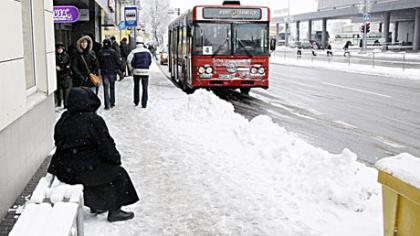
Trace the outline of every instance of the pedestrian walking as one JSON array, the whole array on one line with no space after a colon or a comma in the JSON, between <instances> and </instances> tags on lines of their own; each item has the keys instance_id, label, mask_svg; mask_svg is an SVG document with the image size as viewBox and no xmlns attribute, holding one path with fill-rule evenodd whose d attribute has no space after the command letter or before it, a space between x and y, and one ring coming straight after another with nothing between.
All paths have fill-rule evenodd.
<instances>
[{"instance_id":1,"label":"pedestrian walking","mask_svg":"<svg viewBox=\"0 0 420 236\"><path fill-rule=\"evenodd\" d=\"M96 53L92 50L93 44L92 39L88 36L83 36L78 39L76 43L77 53L73 56L71 66L73 73L73 86L77 87L81 86L88 87L97 94L98 93L98 89L92 82L89 78L89 74L92 73L97 74L98 70L96 60Z\"/></svg>"},{"instance_id":2,"label":"pedestrian walking","mask_svg":"<svg viewBox=\"0 0 420 236\"><path fill-rule=\"evenodd\" d=\"M331 44L328 43L327 48L326 46L327 52L327 57L333 56L332 48Z\"/></svg>"},{"instance_id":3,"label":"pedestrian walking","mask_svg":"<svg viewBox=\"0 0 420 236\"><path fill-rule=\"evenodd\" d=\"M55 92L56 102L56 107L61 107L62 101L65 109L67 107L67 103L68 95L72 86L72 76L70 66L70 57L65 48L63 43L60 42L56 44L56 64L57 86L57 91Z\"/></svg>"},{"instance_id":4,"label":"pedestrian walking","mask_svg":"<svg viewBox=\"0 0 420 236\"><path fill-rule=\"evenodd\" d=\"M318 50L318 46L315 40L313 43L312 41L312 54L313 56L317 56L316 50Z\"/></svg>"},{"instance_id":5,"label":"pedestrian walking","mask_svg":"<svg viewBox=\"0 0 420 236\"><path fill-rule=\"evenodd\" d=\"M76 87L70 91L68 103L68 110L64 112L55 127L54 139L55 139L56 150L49 165L48 172L56 176L61 181L68 184L83 184L84 204L90 208L91 213L100 214L109 210L107 220L111 222L128 220L134 218L134 213L125 211L120 208L137 202L139 198L131 180L127 172L121 165L121 157L111 136L103 118L96 114L97 109L100 107L101 103L99 99L89 88L83 87Z\"/></svg>"},{"instance_id":6,"label":"pedestrian walking","mask_svg":"<svg viewBox=\"0 0 420 236\"><path fill-rule=\"evenodd\" d=\"M112 42L112 48L117 52L118 56L120 59L121 61L121 51L120 46L116 40L116 37L115 36L111 36L111 38L110 38ZM123 78L122 72L120 71L118 71L119 80L122 80Z\"/></svg>"},{"instance_id":7,"label":"pedestrian walking","mask_svg":"<svg viewBox=\"0 0 420 236\"><path fill-rule=\"evenodd\" d=\"M109 110L111 108L115 106L115 83L117 75L121 67L121 61L116 51L112 47L112 43L110 39L104 39L103 44L103 48L99 51L98 58L98 62L101 75L104 92L104 96L105 110Z\"/></svg>"},{"instance_id":8,"label":"pedestrian walking","mask_svg":"<svg viewBox=\"0 0 420 236\"><path fill-rule=\"evenodd\" d=\"M148 94L149 68L152 62L152 56L149 50L145 48L144 41L141 39L137 39L137 47L130 53L128 57L127 62L133 74L134 78L134 103L137 107L139 103L139 86L140 80L142 85L142 97L141 102L142 108L147 108Z\"/></svg>"},{"instance_id":9,"label":"pedestrian walking","mask_svg":"<svg viewBox=\"0 0 420 236\"><path fill-rule=\"evenodd\" d=\"M352 44L351 41L347 41L344 46L343 48L344 50L344 57L349 56L350 56L349 48L351 45Z\"/></svg>"},{"instance_id":10,"label":"pedestrian walking","mask_svg":"<svg viewBox=\"0 0 420 236\"><path fill-rule=\"evenodd\" d=\"M121 79L128 75L127 72L128 71L127 64L127 58L130 52L130 50L129 46L127 42L127 38L123 38L120 44L120 48L121 54L122 64L121 68L122 74L123 75Z\"/></svg>"}]
</instances>

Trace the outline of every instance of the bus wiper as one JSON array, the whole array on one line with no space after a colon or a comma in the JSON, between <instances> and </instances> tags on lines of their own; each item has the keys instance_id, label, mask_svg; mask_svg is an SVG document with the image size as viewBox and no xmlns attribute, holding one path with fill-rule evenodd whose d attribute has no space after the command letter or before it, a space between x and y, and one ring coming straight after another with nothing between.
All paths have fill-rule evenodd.
<instances>
[{"instance_id":1,"label":"bus wiper","mask_svg":"<svg viewBox=\"0 0 420 236\"><path fill-rule=\"evenodd\" d=\"M251 52L247 49L243 42L239 39L237 39L237 41L239 44L244 50L247 55L247 56L252 57L252 56Z\"/></svg>"},{"instance_id":2,"label":"bus wiper","mask_svg":"<svg viewBox=\"0 0 420 236\"><path fill-rule=\"evenodd\" d=\"M227 42L229 42L229 41L228 37L221 46L220 44L219 47L214 51L213 56L216 55L217 55L218 52L224 47Z\"/></svg>"}]
</instances>

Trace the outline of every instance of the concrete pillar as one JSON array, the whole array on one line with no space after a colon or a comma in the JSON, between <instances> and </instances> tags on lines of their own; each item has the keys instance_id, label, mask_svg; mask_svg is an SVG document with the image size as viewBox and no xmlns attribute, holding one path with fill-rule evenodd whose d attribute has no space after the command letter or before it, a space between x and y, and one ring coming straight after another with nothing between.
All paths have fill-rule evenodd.
<instances>
[{"instance_id":1,"label":"concrete pillar","mask_svg":"<svg viewBox=\"0 0 420 236\"><path fill-rule=\"evenodd\" d=\"M312 38L312 24L313 24L312 20L309 20L308 23L308 40L311 40Z\"/></svg>"},{"instance_id":2,"label":"concrete pillar","mask_svg":"<svg viewBox=\"0 0 420 236\"><path fill-rule=\"evenodd\" d=\"M287 21L285 24L285 45L288 46L289 44L289 35L290 31L289 28L289 24Z\"/></svg>"},{"instance_id":3,"label":"concrete pillar","mask_svg":"<svg viewBox=\"0 0 420 236\"><path fill-rule=\"evenodd\" d=\"M390 26L391 12L385 12L383 18L384 16L383 29L383 37L385 40L383 47L383 50L387 50L388 48L388 44L390 41L389 35L390 31Z\"/></svg>"},{"instance_id":4,"label":"concrete pillar","mask_svg":"<svg viewBox=\"0 0 420 236\"><path fill-rule=\"evenodd\" d=\"M398 36L399 27L399 23L400 22L396 21L394 27L394 34L393 41L391 42L395 43L399 40L398 39L399 34Z\"/></svg>"},{"instance_id":5,"label":"concrete pillar","mask_svg":"<svg viewBox=\"0 0 420 236\"><path fill-rule=\"evenodd\" d=\"M418 51L420 50L420 8L416 8L415 21L414 39L413 46L413 50Z\"/></svg>"},{"instance_id":6,"label":"concrete pillar","mask_svg":"<svg viewBox=\"0 0 420 236\"><path fill-rule=\"evenodd\" d=\"M300 21L297 21L296 24L296 41L298 41L299 43L300 39Z\"/></svg>"},{"instance_id":7,"label":"concrete pillar","mask_svg":"<svg viewBox=\"0 0 420 236\"><path fill-rule=\"evenodd\" d=\"M276 38L278 43L279 38L280 28L280 24L278 23L276 23Z\"/></svg>"},{"instance_id":8,"label":"concrete pillar","mask_svg":"<svg viewBox=\"0 0 420 236\"><path fill-rule=\"evenodd\" d=\"M328 41L327 36L327 19L325 18L323 19L322 20L322 40L321 44L322 48L326 48L328 42L326 41Z\"/></svg>"}]
</instances>

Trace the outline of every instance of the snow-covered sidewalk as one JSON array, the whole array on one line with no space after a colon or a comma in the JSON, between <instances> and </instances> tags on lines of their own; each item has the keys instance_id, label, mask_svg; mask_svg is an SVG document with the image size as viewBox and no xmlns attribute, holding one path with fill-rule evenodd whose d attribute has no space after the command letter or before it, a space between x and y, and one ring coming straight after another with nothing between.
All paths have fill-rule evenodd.
<instances>
[{"instance_id":1,"label":"snow-covered sidewalk","mask_svg":"<svg viewBox=\"0 0 420 236\"><path fill-rule=\"evenodd\" d=\"M98 112L104 117L123 157L123 164L129 172L141 197L141 202L126 208L134 211L137 217L127 222L107 223L106 214L95 216L85 213L85 235L126 236L151 235L217 235L324 236L349 235L382 236L382 215L380 185L376 183L377 171L357 162L357 155L345 149L341 154L332 154L310 145L272 122L269 117L261 116L249 121L234 112L233 106L207 91L200 90L191 95L187 95L176 88L160 72L154 64L152 71L149 91L150 95L148 109L134 108L132 100L132 79L127 78L117 84L117 106L108 112L102 109Z\"/></svg>"}]
</instances>

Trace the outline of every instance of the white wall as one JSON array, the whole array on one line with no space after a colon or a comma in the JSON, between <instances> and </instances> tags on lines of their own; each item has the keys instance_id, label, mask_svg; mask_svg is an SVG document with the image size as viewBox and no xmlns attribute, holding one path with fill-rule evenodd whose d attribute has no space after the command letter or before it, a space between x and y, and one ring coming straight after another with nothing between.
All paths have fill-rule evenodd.
<instances>
[{"instance_id":1,"label":"white wall","mask_svg":"<svg viewBox=\"0 0 420 236\"><path fill-rule=\"evenodd\" d=\"M41 164L49 154L53 147L53 129L55 122L54 97L53 93L56 89L54 26L53 21L52 0L33 0L33 28L29 24L25 25L25 31L23 24L24 20L30 19L28 15L23 13L23 6L30 0L0 0L0 127L0 220L16 199ZM26 75L29 79L32 74L35 74L36 86L30 89L26 89ZM34 55L35 68L25 72L25 61L30 62L31 55ZM28 50L24 45L32 36L34 40L33 49Z\"/></svg>"},{"instance_id":2,"label":"white wall","mask_svg":"<svg viewBox=\"0 0 420 236\"><path fill-rule=\"evenodd\" d=\"M1 130L26 112L26 96L24 68L24 62L22 24L22 14L21 3L13 0L0 0L0 30L3 34L0 38L0 118L0 130Z\"/></svg>"},{"instance_id":3,"label":"white wall","mask_svg":"<svg viewBox=\"0 0 420 236\"><path fill-rule=\"evenodd\" d=\"M25 73L23 39L29 35L23 35L22 24L22 3L14 0L0 0L0 30L3 34L0 38L0 111L0 131L22 116L32 108L34 104L43 101L37 96L37 101L32 101L34 96L29 96L25 86ZM45 94L45 99L56 90L55 58L54 53L55 42L54 41L54 30L52 4L52 0L34 0L34 45L37 88L31 93L41 93Z\"/></svg>"}]
</instances>

